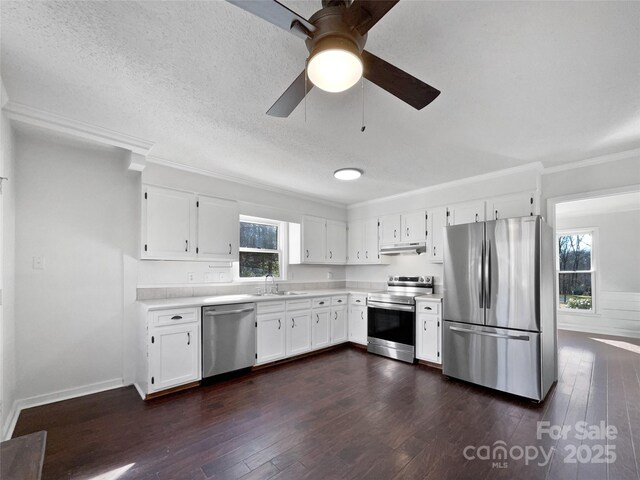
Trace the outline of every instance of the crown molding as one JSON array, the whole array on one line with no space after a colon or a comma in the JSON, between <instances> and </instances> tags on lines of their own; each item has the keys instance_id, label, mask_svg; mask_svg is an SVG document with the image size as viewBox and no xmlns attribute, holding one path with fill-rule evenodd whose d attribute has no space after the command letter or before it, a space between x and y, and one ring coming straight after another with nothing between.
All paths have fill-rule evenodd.
<instances>
[{"instance_id":1,"label":"crown molding","mask_svg":"<svg viewBox=\"0 0 640 480\"><path fill-rule=\"evenodd\" d=\"M551 167L545 167L542 174L545 175L580 168L621 160L633 157L640 157L640 148L637 148L616 153L599 156Z\"/></svg>"},{"instance_id":2,"label":"crown molding","mask_svg":"<svg viewBox=\"0 0 640 480\"><path fill-rule=\"evenodd\" d=\"M406 198L410 196L425 194L431 192L458 186L461 186L524 172L530 171L539 175L542 173L544 167L539 161L499 170L487 173L455 180L408 191L397 194L356 203L348 205L347 209L351 209Z\"/></svg>"},{"instance_id":3,"label":"crown molding","mask_svg":"<svg viewBox=\"0 0 640 480\"><path fill-rule=\"evenodd\" d=\"M243 178L220 174L204 169L176 162L155 156L149 155L146 158L148 164L154 164L209 177L229 182L243 185L297 198L337 208L345 208L347 204L327 200L323 198L305 194L287 189L250 180Z\"/></svg>"},{"instance_id":4,"label":"crown molding","mask_svg":"<svg viewBox=\"0 0 640 480\"><path fill-rule=\"evenodd\" d=\"M99 143L122 148L143 156L148 154L154 143L149 141L87 123L34 108L20 103L9 101L3 108L10 120L48 129Z\"/></svg>"}]
</instances>

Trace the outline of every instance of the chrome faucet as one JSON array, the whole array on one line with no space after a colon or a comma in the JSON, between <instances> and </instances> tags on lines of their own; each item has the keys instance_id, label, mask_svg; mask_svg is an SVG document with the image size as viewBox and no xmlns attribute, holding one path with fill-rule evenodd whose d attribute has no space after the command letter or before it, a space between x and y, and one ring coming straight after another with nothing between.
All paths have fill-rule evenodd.
<instances>
[{"instance_id":1,"label":"chrome faucet","mask_svg":"<svg viewBox=\"0 0 640 480\"><path fill-rule=\"evenodd\" d=\"M273 275L268 273L265 277L265 294L270 293L277 293L277 284L275 283L275 279ZM272 282L271 292L270 290L269 292L268 285L268 281L269 277L271 278Z\"/></svg>"}]
</instances>

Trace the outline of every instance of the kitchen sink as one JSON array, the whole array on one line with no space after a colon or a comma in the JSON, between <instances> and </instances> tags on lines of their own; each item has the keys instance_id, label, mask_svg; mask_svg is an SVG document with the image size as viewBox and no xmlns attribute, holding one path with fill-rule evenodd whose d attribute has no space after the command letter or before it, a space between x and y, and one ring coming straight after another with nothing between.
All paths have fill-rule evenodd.
<instances>
[{"instance_id":1,"label":"kitchen sink","mask_svg":"<svg viewBox=\"0 0 640 480\"><path fill-rule=\"evenodd\" d=\"M262 296L288 296L303 295L305 294L300 292L286 291L281 291L283 292L269 293L263 293Z\"/></svg>"}]
</instances>

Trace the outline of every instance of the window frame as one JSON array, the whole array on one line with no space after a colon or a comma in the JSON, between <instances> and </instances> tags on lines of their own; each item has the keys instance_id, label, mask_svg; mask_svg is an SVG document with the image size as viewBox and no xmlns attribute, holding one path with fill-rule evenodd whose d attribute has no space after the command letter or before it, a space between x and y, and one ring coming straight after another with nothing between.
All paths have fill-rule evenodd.
<instances>
[{"instance_id":1,"label":"window frame","mask_svg":"<svg viewBox=\"0 0 640 480\"><path fill-rule=\"evenodd\" d=\"M598 306L599 293L598 270L598 246L599 242L598 227L580 227L578 228L570 228L557 230L555 237L555 271L556 277L555 281L556 285L556 309L559 314L575 315L594 316L599 315ZM590 273L591 277L591 299L592 305L590 310L564 308L560 308L559 296L560 284L560 274L565 273ZM560 270L560 257L558 249L559 239L563 236L578 235L581 234L591 234L592 240L591 249L590 270Z\"/></svg>"},{"instance_id":2,"label":"window frame","mask_svg":"<svg viewBox=\"0 0 640 480\"><path fill-rule=\"evenodd\" d=\"M274 253L278 254L280 275L274 278L275 281L285 281L287 278L287 258L285 257L287 250L287 227L286 222L270 219L245 215L240 215L239 218L238 228L240 231L241 223L250 223L266 225L272 225L278 227L278 247L276 250L270 249L248 248L239 246L239 257L241 252L269 253ZM258 277L240 277L240 259L236 262L233 262L234 270L233 275L234 281L248 283L264 283L266 276Z\"/></svg>"}]
</instances>

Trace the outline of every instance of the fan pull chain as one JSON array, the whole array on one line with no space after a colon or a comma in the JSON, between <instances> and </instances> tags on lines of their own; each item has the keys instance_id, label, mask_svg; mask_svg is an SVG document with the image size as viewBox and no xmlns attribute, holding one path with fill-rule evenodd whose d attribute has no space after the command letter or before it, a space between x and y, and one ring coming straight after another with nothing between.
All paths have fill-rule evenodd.
<instances>
[{"instance_id":1,"label":"fan pull chain","mask_svg":"<svg viewBox=\"0 0 640 480\"><path fill-rule=\"evenodd\" d=\"M365 111L364 90L364 77L361 77L361 82L362 102L362 121L361 132L364 132L366 128L365 123Z\"/></svg>"}]
</instances>

